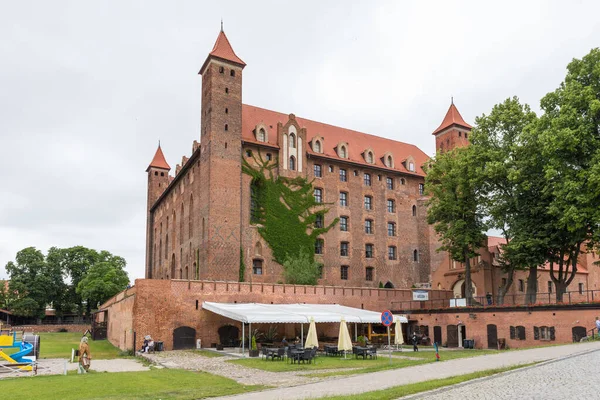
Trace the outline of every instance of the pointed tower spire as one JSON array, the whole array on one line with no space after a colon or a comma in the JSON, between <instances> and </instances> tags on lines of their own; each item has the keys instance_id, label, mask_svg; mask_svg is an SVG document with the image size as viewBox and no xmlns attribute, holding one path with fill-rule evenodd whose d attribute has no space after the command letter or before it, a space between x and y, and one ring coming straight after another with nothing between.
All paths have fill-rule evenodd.
<instances>
[{"instance_id":1,"label":"pointed tower spire","mask_svg":"<svg viewBox=\"0 0 600 400\"><path fill-rule=\"evenodd\" d=\"M156 152L154 156L146 171L147 172L151 167L163 169L170 170L171 168L166 161L159 142L159 144Z\"/></svg>"},{"instance_id":2,"label":"pointed tower spire","mask_svg":"<svg viewBox=\"0 0 600 400\"><path fill-rule=\"evenodd\" d=\"M246 63L237 56L234 51L228 39L223 30L222 21L221 24L221 30L213 47L202 67L200 70L199 74L202 74L207 65L209 61L213 58L233 63L243 68L246 66Z\"/></svg>"},{"instance_id":3,"label":"pointed tower spire","mask_svg":"<svg viewBox=\"0 0 600 400\"><path fill-rule=\"evenodd\" d=\"M451 97L451 104L441 124L433 133L433 135L436 135L442 131L447 129L453 126L457 126L462 127L471 130L472 126L465 122L461 115L456 107L453 102L453 97Z\"/></svg>"}]
</instances>

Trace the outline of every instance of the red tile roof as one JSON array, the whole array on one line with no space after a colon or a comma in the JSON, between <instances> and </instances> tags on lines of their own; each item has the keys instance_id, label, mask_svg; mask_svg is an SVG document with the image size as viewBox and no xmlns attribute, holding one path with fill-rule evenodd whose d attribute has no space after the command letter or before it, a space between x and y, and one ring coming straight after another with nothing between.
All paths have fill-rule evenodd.
<instances>
[{"instance_id":1,"label":"red tile roof","mask_svg":"<svg viewBox=\"0 0 600 400\"><path fill-rule=\"evenodd\" d=\"M453 125L457 125L471 130L472 126L465 122L455 105L452 103L449 108L445 117L441 124L433 133L434 135L452 126Z\"/></svg>"},{"instance_id":2,"label":"red tile roof","mask_svg":"<svg viewBox=\"0 0 600 400\"><path fill-rule=\"evenodd\" d=\"M147 170L151 167L159 168L164 169L170 170L171 168L166 161L163 153L161 149L160 145L159 145L153 159L149 165Z\"/></svg>"},{"instance_id":3,"label":"red tile roof","mask_svg":"<svg viewBox=\"0 0 600 400\"><path fill-rule=\"evenodd\" d=\"M342 142L348 143L348 161L368 166L373 165L377 167L422 176L426 175L421 167L429 158L426 154L417 147L413 145L355 131L302 118L296 117L298 124L307 130L307 142L304 149L310 154L329 157L338 160L342 160L337 154L336 149L337 145ZM253 131L260 122L268 128L268 144L275 147L279 147L277 140L277 122L284 124L289 120L289 115L249 105L243 104L242 109L242 139L247 142L260 143L256 139ZM323 137L322 153L314 153L308 143L316 136ZM390 152L394 159L394 168L389 168L384 165L382 158L386 152ZM374 152L375 164L370 164L365 161L362 154L368 148ZM411 172L401 163L409 157L414 159L416 172Z\"/></svg>"},{"instance_id":4,"label":"red tile roof","mask_svg":"<svg viewBox=\"0 0 600 400\"><path fill-rule=\"evenodd\" d=\"M209 54L209 56L213 56L239 64L245 66L245 62L238 57L235 53L229 41L224 32L221 30L216 41L212 50Z\"/></svg>"}]
</instances>

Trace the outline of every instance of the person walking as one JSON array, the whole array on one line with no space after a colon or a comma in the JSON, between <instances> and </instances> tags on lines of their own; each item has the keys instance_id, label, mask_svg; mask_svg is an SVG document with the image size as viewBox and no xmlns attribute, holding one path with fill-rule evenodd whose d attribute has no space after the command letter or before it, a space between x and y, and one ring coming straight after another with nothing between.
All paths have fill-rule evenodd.
<instances>
[{"instance_id":1,"label":"person walking","mask_svg":"<svg viewBox=\"0 0 600 400\"><path fill-rule=\"evenodd\" d=\"M413 332L412 340L413 344L413 350L414 352L418 352L418 338L416 334L416 332Z\"/></svg>"},{"instance_id":2,"label":"person walking","mask_svg":"<svg viewBox=\"0 0 600 400\"><path fill-rule=\"evenodd\" d=\"M597 332L598 337L600 337L600 318L598 317L596 317L596 321L595 321Z\"/></svg>"}]
</instances>

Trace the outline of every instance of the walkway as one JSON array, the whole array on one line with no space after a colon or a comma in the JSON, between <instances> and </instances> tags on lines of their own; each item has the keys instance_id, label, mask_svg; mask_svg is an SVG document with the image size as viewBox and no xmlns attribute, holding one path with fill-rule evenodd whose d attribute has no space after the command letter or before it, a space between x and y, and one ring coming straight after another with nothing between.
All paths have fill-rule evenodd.
<instances>
[{"instance_id":1,"label":"walkway","mask_svg":"<svg viewBox=\"0 0 600 400\"><path fill-rule=\"evenodd\" d=\"M547 347L516 351L509 351L497 354L466 358L453 360L367 374L363 374L291 387L248 393L242 395L222 397L217 399L256 399L265 400L318 398L323 396L350 395L435 379L444 378L490 369L555 359L588 352L600 349L600 341L568 345Z\"/></svg>"},{"instance_id":2,"label":"walkway","mask_svg":"<svg viewBox=\"0 0 600 400\"><path fill-rule=\"evenodd\" d=\"M412 397L412 399L443 400L462 400L467 398L472 400L495 399L501 400L528 399L542 399L546 400L576 398L588 398L592 399L598 397L598 376L600 376L600 352L596 351L546 363L521 370L517 370L484 379L480 379Z\"/></svg>"}]
</instances>

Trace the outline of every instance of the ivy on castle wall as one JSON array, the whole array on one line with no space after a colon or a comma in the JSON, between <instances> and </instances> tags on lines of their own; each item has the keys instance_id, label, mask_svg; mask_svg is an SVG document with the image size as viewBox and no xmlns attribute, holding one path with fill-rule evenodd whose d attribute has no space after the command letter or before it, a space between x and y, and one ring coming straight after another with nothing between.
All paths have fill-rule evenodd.
<instances>
[{"instance_id":1,"label":"ivy on castle wall","mask_svg":"<svg viewBox=\"0 0 600 400\"><path fill-rule=\"evenodd\" d=\"M280 176L275 176L274 170L277 165L276 157L273 161L264 160L260 155L253 155L256 166L250 165L246 159L242 158L242 171L252 178L251 189L251 222L257 225L259 234L267 243L271 249L275 261L282 265L288 260L297 259L304 255L308 254L310 260L314 262L315 248L315 242L318 236L324 234L337 224L339 218L335 218L329 225L320 227L314 226L318 215L324 215L329 211L328 204L315 202L312 183L302 177L288 178Z\"/></svg>"}]
</instances>

